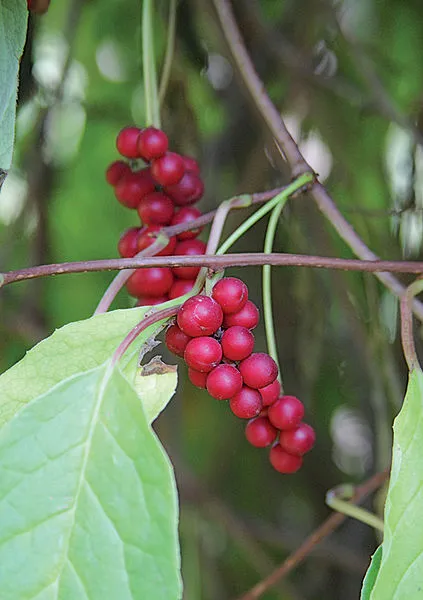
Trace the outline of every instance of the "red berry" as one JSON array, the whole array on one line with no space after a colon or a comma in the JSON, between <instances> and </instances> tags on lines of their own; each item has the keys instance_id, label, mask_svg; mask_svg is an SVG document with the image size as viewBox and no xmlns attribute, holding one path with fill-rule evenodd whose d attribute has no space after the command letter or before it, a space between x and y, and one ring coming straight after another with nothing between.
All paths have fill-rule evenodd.
<instances>
[{"instance_id":1,"label":"red berry","mask_svg":"<svg viewBox=\"0 0 423 600\"><path fill-rule=\"evenodd\" d=\"M148 296L143 296L139 298L136 304L136 306L152 306L161 304L168 301L169 299L167 295L163 295L165 296L156 297Z\"/></svg>"},{"instance_id":2,"label":"red berry","mask_svg":"<svg viewBox=\"0 0 423 600\"><path fill-rule=\"evenodd\" d=\"M282 448L287 452L294 455L301 456L311 450L314 445L316 437L314 429L309 425L305 423L301 423L296 429L281 432L279 441Z\"/></svg>"},{"instance_id":3,"label":"red berry","mask_svg":"<svg viewBox=\"0 0 423 600\"><path fill-rule=\"evenodd\" d=\"M177 242L174 252L174 256L180 255L184 256L201 255L205 254L206 248L206 244L200 240L194 239ZM200 267L184 267L175 267L172 269L175 276L181 279L195 279L200 270Z\"/></svg>"},{"instance_id":4,"label":"red berry","mask_svg":"<svg viewBox=\"0 0 423 600\"><path fill-rule=\"evenodd\" d=\"M188 206L180 209L174 216L171 222L171 226L182 224L187 224L199 218L203 214L197 208ZM197 227L197 228L177 234L177 239L181 241L189 239L193 239L197 237L202 231L203 227Z\"/></svg>"},{"instance_id":5,"label":"red berry","mask_svg":"<svg viewBox=\"0 0 423 600\"><path fill-rule=\"evenodd\" d=\"M173 353L178 356L183 357L186 346L192 338L188 336L175 324L167 329L165 336L165 343L168 349Z\"/></svg>"},{"instance_id":6,"label":"red berry","mask_svg":"<svg viewBox=\"0 0 423 600\"><path fill-rule=\"evenodd\" d=\"M106 180L111 186L116 186L119 181L123 176L131 171L129 165L123 161L115 161L109 165L106 171Z\"/></svg>"},{"instance_id":7,"label":"red berry","mask_svg":"<svg viewBox=\"0 0 423 600\"><path fill-rule=\"evenodd\" d=\"M248 299L248 289L245 283L240 280L240 279L232 277L224 277L215 284L212 291L212 297L220 304L225 315L239 312L245 305Z\"/></svg>"},{"instance_id":8,"label":"red berry","mask_svg":"<svg viewBox=\"0 0 423 600\"><path fill-rule=\"evenodd\" d=\"M200 174L200 168L198 163L197 160L191 157L187 156L181 156L182 159L184 164L185 171L194 173L198 175Z\"/></svg>"},{"instance_id":9,"label":"red berry","mask_svg":"<svg viewBox=\"0 0 423 600\"><path fill-rule=\"evenodd\" d=\"M157 238L156 233L161 230L161 226L157 225L153 225L146 228L139 235L137 244L138 248L138 252L142 251L154 243ZM163 256L172 255L176 244L176 237L170 237L168 243L161 251L156 254L156 256Z\"/></svg>"},{"instance_id":10,"label":"red berry","mask_svg":"<svg viewBox=\"0 0 423 600\"><path fill-rule=\"evenodd\" d=\"M166 193L171 197L177 206L187 206L195 203L200 200L204 193L204 184L199 176L192 172L185 172L181 180L177 184L166 186L165 189Z\"/></svg>"},{"instance_id":11,"label":"red berry","mask_svg":"<svg viewBox=\"0 0 423 600\"><path fill-rule=\"evenodd\" d=\"M126 284L127 289L129 294L136 297L146 296L159 297L167 294L173 282L173 276L170 268L149 267L151 268L138 268L132 276L129 279Z\"/></svg>"},{"instance_id":12,"label":"red berry","mask_svg":"<svg viewBox=\"0 0 423 600\"><path fill-rule=\"evenodd\" d=\"M195 280L175 280L169 292L169 298L172 299L182 296L190 292L195 284Z\"/></svg>"},{"instance_id":13,"label":"red berry","mask_svg":"<svg viewBox=\"0 0 423 600\"><path fill-rule=\"evenodd\" d=\"M220 400L225 400L231 398L241 390L243 382L240 372L235 366L226 364L221 364L217 366L209 373L206 386L209 393L213 398Z\"/></svg>"},{"instance_id":14,"label":"red berry","mask_svg":"<svg viewBox=\"0 0 423 600\"><path fill-rule=\"evenodd\" d=\"M283 450L280 444L276 444L271 448L269 457L271 463L275 470L282 473L289 474L298 471L302 464L302 458L288 453Z\"/></svg>"},{"instance_id":15,"label":"red berry","mask_svg":"<svg viewBox=\"0 0 423 600\"><path fill-rule=\"evenodd\" d=\"M172 219L174 212L174 208L172 200L166 195L161 192L157 192L156 191L148 194L143 197L140 202L137 209L141 220L145 225L169 225Z\"/></svg>"},{"instance_id":16,"label":"red berry","mask_svg":"<svg viewBox=\"0 0 423 600\"><path fill-rule=\"evenodd\" d=\"M238 417L244 419L249 419L258 416L262 408L262 400L258 391L244 385L239 392L230 399L230 407L233 413Z\"/></svg>"},{"instance_id":17,"label":"red berry","mask_svg":"<svg viewBox=\"0 0 423 600\"><path fill-rule=\"evenodd\" d=\"M227 329L223 334L221 341L222 348L224 357L230 360L237 361L243 360L252 353L254 346L254 336L249 329L248 331L245 327L235 326Z\"/></svg>"},{"instance_id":18,"label":"red berry","mask_svg":"<svg viewBox=\"0 0 423 600\"><path fill-rule=\"evenodd\" d=\"M124 156L128 158L135 158L139 157L138 149L137 147L138 137L140 133L140 129L132 126L123 128L119 133L116 139L116 146L119 153Z\"/></svg>"},{"instance_id":19,"label":"red berry","mask_svg":"<svg viewBox=\"0 0 423 600\"><path fill-rule=\"evenodd\" d=\"M278 374L278 368L276 363L267 353L253 353L241 362L239 366L240 371L246 385L255 389L261 388L267 386L275 380Z\"/></svg>"},{"instance_id":20,"label":"red berry","mask_svg":"<svg viewBox=\"0 0 423 600\"><path fill-rule=\"evenodd\" d=\"M188 335L192 337L196 337L210 335L216 332L221 325L223 316L220 306L210 297L202 295L197 295L186 300L179 310L177 316L177 321L180 328Z\"/></svg>"},{"instance_id":21,"label":"red berry","mask_svg":"<svg viewBox=\"0 0 423 600\"><path fill-rule=\"evenodd\" d=\"M273 443L277 436L277 430L270 422L266 416L260 416L248 422L245 431L246 437L250 444L256 447L266 447Z\"/></svg>"},{"instance_id":22,"label":"red berry","mask_svg":"<svg viewBox=\"0 0 423 600\"><path fill-rule=\"evenodd\" d=\"M137 245L138 238L142 229L137 227L133 227L126 230L121 236L118 243L118 250L121 257L126 258L131 258L135 256L138 252Z\"/></svg>"},{"instance_id":23,"label":"red berry","mask_svg":"<svg viewBox=\"0 0 423 600\"><path fill-rule=\"evenodd\" d=\"M151 168L152 174L155 180L162 186L170 186L179 182L183 177L185 169L182 157L178 154L171 152L167 152L162 156L152 161Z\"/></svg>"},{"instance_id":24,"label":"red berry","mask_svg":"<svg viewBox=\"0 0 423 600\"><path fill-rule=\"evenodd\" d=\"M258 390L262 396L263 402L263 406L267 407L273 404L278 398L280 393L281 387L279 381L275 380L274 382Z\"/></svg>"},{"instance_id":25,"label":"red berry","mask_svg":"<svg viewBox=\"0 0 423 600\"><path fill-rule=\"evenodd\" d=\"M140 157L147 162L153 159L159 158L165 154L168 148L168 136L162 131L153 127L147 127L141 131L138 137L137 144L138 152Z\"/></svg>"},{"instance_id":26,"label":"red berry","mask_svg":"<svg viewBox=\"0 0 423 600\"><path fill-rule=\"evenodd\" d=\"M217 340L211 337L202 336L200 337L196 337L188 342L184 354L184 359L188 366L198 371L206 373L210 372L220 363L222 356L221 346Z\"/></svg>"},{"instance_id":27,"label":"red berry","mask_svg":"<svg viewBox=\"0 0 423 600\"><path fill-rule=\"evenodd\" d=\"M203 373L194 369L190 368L188 368L188 377L193 385L200 388L206 388L206 382L208 375L208 373Z\"/></svg>"},{"instance_id":28,"label":"red berry","mask_svg":"<svg viewBox=\"0 0 423 600\"><path fill-rule=\"evenodd\" d=\"M48 10L50 2L50 0L27 0L27 5L28 9L37 14L43 14Z\"/></svg>"},{"instance_id":29,"label":"red berry","mask_svg":"<svg viewBox=\"0 0 423 600\"><path fill-rule=\"evenodd\" d=\"M137 172L132 172L130 171L122 176L115 188L115 195L119 202L125 206L133 209L137 208L140 202L145 195L155 191L155 183L151 176L149 169L144 169Z\"/></svg>"},{"instance_id":30,"label":"red berry","mask_svg":"<svg viewBox=\"0 0 423 600\"><path fill-rule=\"evenodd\" d=\"M259 312L257 307L252 301L248 300L240 311L230 314L225 314L224 319L223 325L226 329L231 326L236 326L236 325L245 327L248 329L254 329L258 325L259 321Z\"/></svg>"},{"instance_id":31,"label":"red berry","mask_svg":"<svg viewBox=\"0 0 423 600\"><path fill-rule=\"evenodd\" d=\"M268 411L269 418L273 425L279 429L284 430L288 430L297 428L301 421L304 415L304 405L299 399L293 396L280 396L269 408L269 413Z\"/></svg>"}]
</instances>

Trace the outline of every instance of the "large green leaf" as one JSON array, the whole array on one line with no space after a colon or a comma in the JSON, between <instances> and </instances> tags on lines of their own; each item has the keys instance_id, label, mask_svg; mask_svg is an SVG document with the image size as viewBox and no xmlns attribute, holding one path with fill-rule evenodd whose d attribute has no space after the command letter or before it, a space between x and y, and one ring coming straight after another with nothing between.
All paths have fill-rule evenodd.
<instances>
[{"instance_id":1,"label":"large green leaf","mask_svg":"<svg viewBox=\"0 0 423 600\"><path fill-rule=\"evenodd\" d=\"M423 438L423 373L419 368L410 372L408 388L402 409L394 423L393 457L390 482L385 509L385 527L380 568L370 596L371 600L403 599L410 600L420 600L423 596L423 523L422 515L423 497L423 462L422 458Z\"/></svg>"},{"instance_id":2,"label":"large green leaf","mask_svg":"<svg viewBox=\"0 0 423 600\"><path fill-rule=\"evenodd\" d=\"M30 403L0 430L0 587L2 600L136 600L173 600L181 597L177 532L177 498L171 466L147 421L136 393L118 370L107 377L107 364L70 378Z\"/></svg>"},{"instance_id":3,"label":"large green leaf","mask_svg":"<svg viewBox=\"0 0 423 600\"><path fill-rule=\"evenodd\" d=\"M14 137L16 106L19 62L25 40L27 20L27 3L23 0L0 0L0 170L8 170L11 164Z\"/></svg>"}]
</instances>

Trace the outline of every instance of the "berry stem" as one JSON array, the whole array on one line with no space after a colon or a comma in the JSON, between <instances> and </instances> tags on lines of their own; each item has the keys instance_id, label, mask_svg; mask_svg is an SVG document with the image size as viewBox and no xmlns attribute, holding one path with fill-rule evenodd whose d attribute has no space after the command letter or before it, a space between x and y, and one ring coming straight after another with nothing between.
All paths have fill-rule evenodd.
<instances>
[{"instance_id":1,"label":"berry stem","mask_svg":"<svg viewBox=\"0 0 423 600\"><path fill-rule=\"evenodd\" d=\"M160 79L159 90L159 105L162 105L165 97L168 85L174 53L175 40L176 20L177 4L176 0L170 0L167 31L167 42L164 60Z\"/></svg>"},{"instance_id":2,"label":"berry stem","mask_svg":"<svg viewBox=\"0 0 423 600\"><path fill-rule=\"evenodd\" d=\"M401 307L400 311L401 317L401 341L405 358L410 372L411 371L420 367L415 345L413 331L413 318L412 305L414 297L418 294L423 291L423 279L417 279L406 289L401 298Z\"/></svg>"},{"instance_id":3,"label":"berry stem","mask_svg":"<svg viewBox=\"0 0 423 600\"><path fill-rule=\"evenodd\" d=\"M157 79L155 59L154 44L153 13L153 0L143 0L142 21L142 51L143 67L144 85L146 109L146 126L153 126L160 129L160 109L157 86Z\"/></svg>"},{"instance_id":4,"label":"berry stem","mask_svg":"<svg viewBox=\"0 0 423 600\"><path fill-rule=\"evenodd\" d=\"M384 522L376 515L366 510L355 505L350 502L354 495L354 486L349 484L345 484L329 490L326 495L326 503L329 507L338 512L346 515L362 522L370 526L383 532L384 528Z\"/></svg>"}]
</instances>

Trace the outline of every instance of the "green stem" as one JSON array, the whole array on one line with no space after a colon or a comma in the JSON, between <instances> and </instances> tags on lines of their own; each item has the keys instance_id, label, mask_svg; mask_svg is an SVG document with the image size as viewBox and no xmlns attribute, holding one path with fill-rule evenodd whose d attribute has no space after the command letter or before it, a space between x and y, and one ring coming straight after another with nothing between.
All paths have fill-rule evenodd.
<instances>
[{"instance_id":1,"label":"green stem","mask_svg":"<svg viewBox=\"0 0 423 600\"><path fill-rule=\"evenodd\" d=\"M159 104L162 105L165 97L170 75L174 52L176 23L176 12L177 0L170 0L167 33L167 43L163 65L160 81L159 92Z\"/></svg>"},{"instance_id":2,"label":"green stem","mask_svg":"<svg viewBox=\"0 0 423 600\"><path fill-rule=\"evenodd\" d=\"M326 497L326 502L329 507L336 511L356 519L370 526L383 532L384 528L384 524L382 519L372 513L349 502L354 497L354 487L351 485L342 485L327 492Z\"/></svg>"},{"instance_id":3,"label":"green stem","mask_svg":"<svg viewBox=\"0 0 423 600\"><path fill-rule=\"evenodd\" d=\"M143 67L144 85L146 108L146 125L160 128L160 108L158 96L154 44L153 11L153 4L154 0L143 0L142 21L142 47Z\"/></svg>"},{"instance_id":4,"label":"green stem","mask_svg":"<svg viewBox=\"0 0 423 600\"><path fill-rule=\"evenodd\" d=\"M418 279L408 286L401 298L401 307L400 311L401 315L401 340L404 354L409 370L412 371L416 368L419 368L419 362L415 346L413 330L413 318L412 305L414 297L415 296L423 291L423 279Z\"/></svg>"}]
</instances>

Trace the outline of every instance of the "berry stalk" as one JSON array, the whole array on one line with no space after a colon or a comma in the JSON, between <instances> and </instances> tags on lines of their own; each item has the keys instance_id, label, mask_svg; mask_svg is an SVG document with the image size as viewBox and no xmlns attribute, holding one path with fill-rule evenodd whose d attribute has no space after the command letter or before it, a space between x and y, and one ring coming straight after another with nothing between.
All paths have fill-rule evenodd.
<instances>
[{"instance_id":1,"label":"berry stalk","mask_svg":"<svg viewBox=\"0 0 423 600\"><path fill-rule=\"evenodd\" d=\"M143 70L146 108L146 124L160 129L160 107L158 95L154 45L153 12L153 0L143 0L142 21L142 48Z\"/></svg>"}]
</instances>

